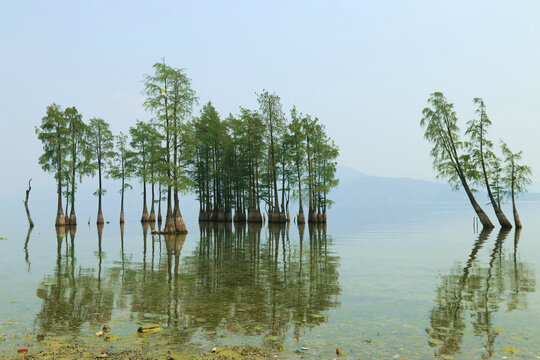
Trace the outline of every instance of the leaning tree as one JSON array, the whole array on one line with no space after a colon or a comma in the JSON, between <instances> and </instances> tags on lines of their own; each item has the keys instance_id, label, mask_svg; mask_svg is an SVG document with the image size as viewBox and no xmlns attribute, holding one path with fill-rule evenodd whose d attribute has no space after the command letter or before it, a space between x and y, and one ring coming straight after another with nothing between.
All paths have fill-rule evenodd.
<instances>
[{"instance_id":1,"label":"leaning tree","mask_svg":"<svg viewBox=\"0 0 540 360\"><path fill-rule=\"evenodd\" d=\"M454 105L448 102L444 95L440 92L433 92L428 100L428 107L424 108L423 115L420 124L425 130L424 135L425 139L432 143L433 147L430 154L433 159L433 166L437 173L437 177L442 178L446 178L451 185L456 190L461 186L466 193L472 206L484 228L492 228L494 227L489 218L477 202L468 181L468 176L472 175L474 177L475 168L471 162L469 155L460 153L464 150L464 144L460 139L459 128L457 124L457 116L454 109Z\"/></svg>"},{"instance_id":2,"label":"leaning tree","mask_svg":"<svg viewBox=\"0 0 540 360\"><path fill-rule=\"evenodd\" d=\"M468 122L468 127L465 134L470 138L466 143L466 147L469 153L470 158L470 162L473 166L477 174L476 180L482 183L486 187L487 193L496 216L502 228L511 228L512 225L503 212L494 195L492 189L492 181L497 179L490 179L491 169L494 164L501 163L493 151L493 143L488 139L487 135L488 127L492 124L486 113L486 107L482 98L475 98L474 102L477 106L476 114L478 116Z\"/></svg>"}]
</instances>

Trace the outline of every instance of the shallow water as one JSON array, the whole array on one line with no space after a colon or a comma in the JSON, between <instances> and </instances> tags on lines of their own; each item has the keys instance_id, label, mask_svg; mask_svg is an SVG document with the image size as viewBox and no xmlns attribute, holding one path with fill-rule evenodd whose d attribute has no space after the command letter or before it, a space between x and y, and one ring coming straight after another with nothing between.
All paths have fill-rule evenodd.
<instances>
[{"instance_id":1,"label":"shallow water","mask_svg":"<svg viewBox=\"0 0 540 360\"><path fill-rule=\"evenodd\" d=\"M310 358L332 358L338 346L346 351L346 358L378 359L395 357L411 359L442 358L537 358L540 354L540 301L535 281L540 270L540 226L534 222L540 214L540 203L531 202L522 204L522 219L525 225L521 232L476 232L471 225L472 216L466 204L424 205L370 204L353 217L350 211L332 210L326 227L271 226L213 226L188 222L188 236L157 236L137 222L127 222L123 229L116 224L107 224L102 228L80 224L75 231L39 225L30 232L21 224L8 224L1 231L0 249L0 356L15 355L17 347L30 346L31 353L46 348L47 344L35 344L36 333L64 341L96 342L95 334L107 322L120 340L107 346L124 349L137 340L136 329L145 324L161 324L164 330L156 340L171 346L196 344L210 350L213 345L265 345L281 351L282 358L297 357L296 351Z\"/></svg>"}]
</instances>

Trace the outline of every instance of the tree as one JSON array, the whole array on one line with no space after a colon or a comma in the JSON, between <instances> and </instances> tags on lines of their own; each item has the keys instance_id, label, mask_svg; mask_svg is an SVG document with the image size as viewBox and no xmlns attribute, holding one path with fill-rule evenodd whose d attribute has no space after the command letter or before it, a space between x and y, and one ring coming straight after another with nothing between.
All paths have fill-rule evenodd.
<instances>
[{"instance_id":1,"label":"tree","mask_svg":"<svg viewBox=\"0 0 540 360\"><path fill-rule=\"evenodd\" d=\"M89 131L88 144L92 152L92 173L94 174L97 169L99 184L98 190L93 194L98 196L98 205L97 224L103 224L104 222L102 211L102 197L106 192L106 190L102 188L102 173L107 171L109 160L114 157L114 137L112 133L109 129L109 124L102 119L98 118L91 118L89 125Z\"/></svg>"},{"instance_id":2,"label":"tree","mask_svg":"<svg viewBox=\"0 0 540 360\"><path fill-rule=\"evenodd\" d=\"M335 142L324 135L322 150L320 151L319 174L319 183L318 187L319 191L319 199L322 209L322 218L318 221L326 223L327 217L326 209L333 204L333 201L328 198L328 194L332 188L336 187L339 183L339 179L336 178L336 174L337 164L336 160L339 154L339 150Z\"/></svg>"},{"instance_id":3,"label":"tree","mask_svg":"<svg viewBox=\"0 0 540 360\"><path fill-rule=\"evenodd\" d=\"M514 221L516 228L521 228L522 226L516 206L515 201L516 196L526 191L527 186L532 183L531 179L532 171L530 167L519 163L522 158L522 150L514 154L505 143L501 139L501 146L505 165L504 169L503 182L507 190L506 191L510 194L512 201Z\"/></svg>"},{"instance_id":4,"label":"tree","mask_svg":"<svg viewBox=\"0 0 540 360\"><path fill-rule=\"evenodd\" d=\"M90 170L89 164L90 162L91 154L86 145L86 137L88 133L88 126L83 122L81 113L80 115L75 107L65 108L64 115L69 129L68 150L70 156L67 162L69 170L66 174L69 174L68 178L71 182L71 191L67 190L67 196L69 197L71 205L70 219L65 221L71 225L76 225L75 205L76 180L78 175L80 183L83 175L87 175ZM67 204L66 206L66 216L67 214Z\"/></svg>"},{"instance_id":5,"label":"tree","mask_svg":"<svg viewBox=\"0 0 540 360\"><path fill-rule=\"evenodd\" d=\"M28 182L28 188L25 193L25 199L23 202L25 207L26 215L27 213L27 218L29 223L29 227L31 228L35 225L34 224L31 218L28 205L29 199L29 194L31 190L31 180L32 180L31 178ZM28 232L27 240L28 242L29 234L29 233Z\"/></svg>"},{"instance_id":6,"label":"tree","mask_svg":"<svg viewBox=\"0 0 540 360\"><path fill-rule=\"evenodd\" d=\"M134 161L135 159L134 168L135 172L141 180L143 184L143 207L141 219L141 222L146 222L150 221L147 205L147 190L146 185L149 178L149 170L151 158L149 150L150 146L148 136L153 129L151 125L142 121L138 120L135 126L130 128L129 132L131 136L131 146L134 150Z\"/></svg>"},{"instance_id":7,"label":"tree","mask_svg":"<svg viewBox=\"0 0 540 360\"><path fill-rule=\"evenodd\" d=\"M63 170L65 167L65 160L68 148L69 130L65 116L59 105L53 103L47 107L46 114L42 119L41 127L36 127L35 131L39 139L42 143L44 152L39 158L39 162L45 172L53 172L57 182L57 213L55 225L62 226L66 224L66 221L62 207L62 188Z\"/></svg>"},{"instance_id":8,"label":"tree","mask_svg":"<svg viewBox=\"0 0 540 360\"><path fill-rule=\"evenodd\" d=\"M320 124L317 124L317 119L312 119L311 116L307 115L302 119L303 134L304 133L306 138L307 176L305 180L307 185L309 206L308 213L308 223L314 223L318 222L318 218L316 210L317 206L316 187L317 186L316 155L317 154L320 135L321 131Z\"/></svg>"},{"instance_id":9,"label":"tree","mask_svg":"<svg viewBox=\"0 0 540 360\"><path fill-rule=\"evenodd\" d=\"M155 184L159 182L160 178L163 173L164 157L164 153L162 145L162 137L153 124L148 130L147 134L146 134L149 164L148 168L149 176L149 181L151 185L151 207L148 219L151 223L156 222L155 205L156 201L155 196ZM160 198L161 194L159 194Z\"/></svg>"},{"instance_id":10,"label":"tree","mask_svg":"<svg viewBox=\"0 0 540 360\"><path fill-rule=\"evenodd\" d=\"M120 218L120 223L124 224L124 195L125 189L132 189L132 186L126 182L134 172L133 152L127 147L127 136L122 132L116 137L116 150L113 157L110 160L108 175L111 178L121 180L121 187L119 191L121 193Z\"/></svg>"},{"instance_id":11,"label":"tree","mask_svg":"<svg viewBox=\"0 0 540 360\"><path fill-rule=\"evenodd\" d=\"M454 110L454 105L448 102L441 92L436 92L431 94L428 100L429 107L424 108L423 113L423 117L420 123L421 127L425 128L424 136L426 140L434 144L430 154L433 159L433 166L437 173L437 178L446 178L456 191L461 185L467 195L472 206L484 228L492 228L494 227L489 218L478 204L468 183L468 177L472 171L474 179L474 167L471 163L470 156L466 154L460 154L464 147L459 135L459 128L457 124L457 116Z\"/></svg>"},{"instance_id":12,"label":"tree","mask_svg":"<svg viewBox=\"0 0 540 360\"><path fill-rule=\"evenodd\" d=\"M507 194L506 193L502 177L502 165L501 167L502 160L497 156L492 162L490 166L489 165L488 175L493 193L493 196L499 208L500 208L503 201Z\"/></svg>"},{"instance_id":13,"label":"tree","mask_svg":"<svg viewBox=\"0 0 540 360\"><path fill-rule=\"evenodd\" d=\"M492 206L499 222L502 228L512 228L511 224L502 211L493 194L490 183L490 170L489 165L500 162L496 155L492 152L493 144L487 137L487 133L488 127L492 124L486 113L486 106L481 98L474 98L474 104L478 106L476 113L478 117L468 122L468 128L465 134L469 136L469 141L465 144L469 152L470 161L474 168L474 177L472 181L483 182L488 194Z\"/></svg>"},{"instance_id":14,"label":"tree","mask_svg":"<svg viewBox=\"0 0 540 360\"><path fill-rule=\"evenodd\" d=\"M291 144L292 156L296 178L296 183L298 187L298 191L297 196L299 200L299 212L297 218L297 224L305 224L305 218L303 209L302 192L302 176L305 166L304 159L306 152L306 146L305 142L306 138L302 124L302 115L298 113L295 107L291 111L291 122L288 127L288 131L286 135L287 139Z\"/></svg>"},{"instance_id":15,"label":"tree","mask_svg":"<svg viewBox=\"0 0 540 360\"><path fill-rule=\"evenodd\" d=\"M262 94L258 94L258 100L261 116L265 125L268 148L268 182L269 186L268 197L268 204L270 208L268 216L270 222L286 222L285 214L280 211L278 191L277 183L279 160L277 156L278 144L284 130L285 121L279 96L275 94L271 94L267 91L263 90Z\"/></svg>"},{"instance_id":16,"label":"tree","mask_svg":"<svg viewBox=\"0 0 540 360\"><path fill-rule=\"evenodd\" d=\"M261 180L263 169L265 150L266 146L264 136L265 126L262 117L258 112L249 110L241 107L240 112L240 117L244 127L244 138L242 141L245 145L245 152L249 176L248 183L248 222L262 223L262 216L260 212L261 186Z\"/></svg>"},{"instance_id":17,"label":"tree","mask_svg":"<svg viewBox=\"0 0 540 360\"><path fill-rule=\"evenodd\" d=\"M145 75L145 87L143 92L146 96L144 107L153 113L165 140L166 147L167 189L167 214L163 233L183 233L187 232L179 207L178 191L184 187L183 179L178 165L181 142L179 136L182 130L181 123L191 115L192 108L197 99L191 87L190 80L182 69L174 69L163 62L154 64L154 75ZM172 199L174 195L174 212L172 208Z\"/></svg>"}]
</instances>

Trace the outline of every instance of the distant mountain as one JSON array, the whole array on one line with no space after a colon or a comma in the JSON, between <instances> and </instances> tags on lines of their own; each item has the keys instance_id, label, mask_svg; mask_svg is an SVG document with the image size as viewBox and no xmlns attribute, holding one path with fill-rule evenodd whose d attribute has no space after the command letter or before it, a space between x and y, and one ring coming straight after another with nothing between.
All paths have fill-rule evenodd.
<instances>
[{"instance_id":1,"label":"distant mountain","mask_svg":"<svg viewBox=\"0 0 540 360\"><path fill-rule=\"evenodd\" d=\"M331 192L330 198L338 204L349 205L367 202L467 202L466 194L462 191L452 191L451 187L447 184L408 178L369 176L364 173L351 168L343 167L338 167L337 172L337 176L340 180L338 187ZM540 194L536 193L527 193L522 196L521 200L540 200ZM478 201L483 204L488 202L487 196L481 192L478 196Z\"/></svg>"}]
</instances>

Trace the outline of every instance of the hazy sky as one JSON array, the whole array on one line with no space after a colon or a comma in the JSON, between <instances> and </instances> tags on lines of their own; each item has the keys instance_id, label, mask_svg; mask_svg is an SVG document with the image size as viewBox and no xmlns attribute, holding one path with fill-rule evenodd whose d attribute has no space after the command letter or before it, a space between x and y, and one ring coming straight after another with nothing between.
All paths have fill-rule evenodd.
<instances>
[{"instance_id":1,"label":"hazy sky","mask_svg":"<svg viewBox=\"0 0 540 360\"><path fill-rule=\"evenodd\" d=\"M143 74L151 72L151 65L163 58L172 66L185 68L202 103L211 100L222 115L237 111L239 106L256 108L256 91L267 89L280 95L286 111L295 104L299 110L319 117L341 149L339 163L373 175L434 179L428 145L419 126L421 112L431 91L442 91L456 106L462 127L473 115L473 97L483 97L493 124L490 135L495 140L503 136L512 149L524 149L524 160L533 167L535 184L532 189L540 192L540 148L538 144L540 104L540 1L312 1L228 1L64 1L2 1L0 5L0 162L2 170L0 196L24 191L26 179L33 177L35 187L52 186L53 177L43 173L36 161L42 149L33 131L50 103L77 107L86 120L97 116L109 121L114 132L125 131L138 119L148 119L141 106L143 99L141 94Z\"/></svg>"}]
</instances>

